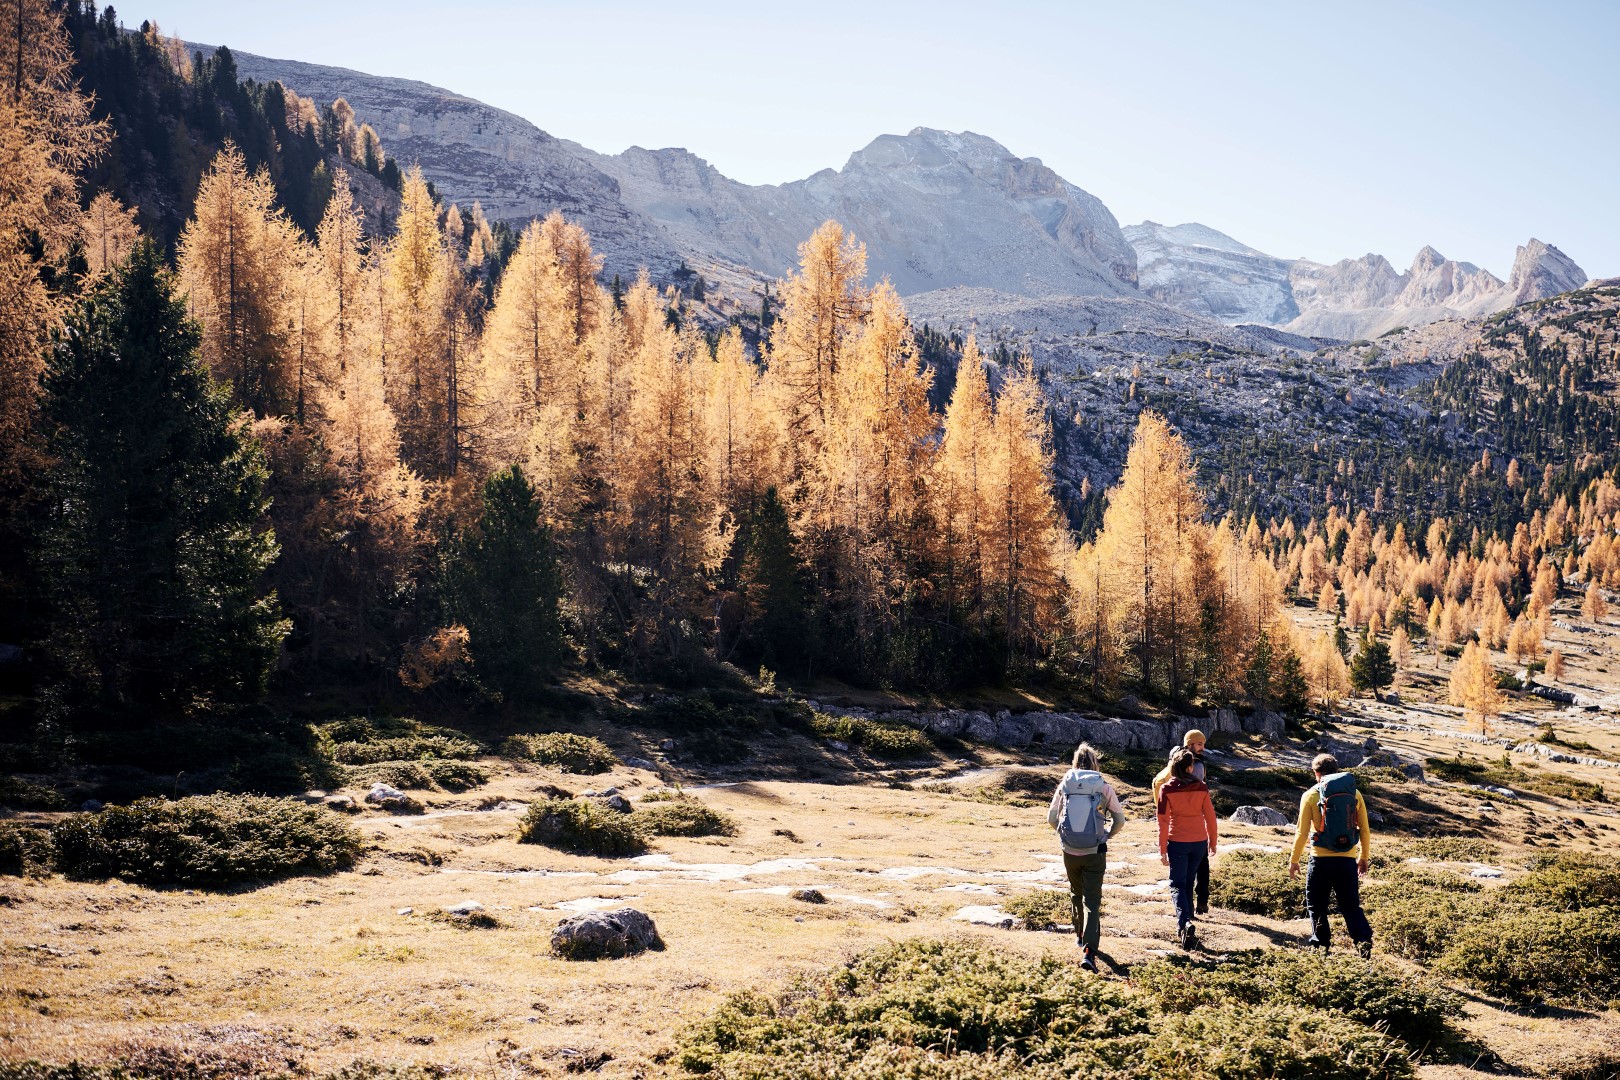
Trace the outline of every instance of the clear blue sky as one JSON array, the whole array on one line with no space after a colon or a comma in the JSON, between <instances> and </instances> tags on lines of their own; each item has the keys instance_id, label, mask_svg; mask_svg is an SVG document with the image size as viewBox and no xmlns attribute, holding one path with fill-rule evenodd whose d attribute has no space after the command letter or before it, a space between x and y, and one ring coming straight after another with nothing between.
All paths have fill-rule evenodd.
<instances>
[{"instance_id":1,"label":"clear blue sky","mask_svg":"<svg viewBox=\"0 0 1620 1080\"><path fill-rule=\"evenodd\" d=\"M270 5L214 0L127 0L118 14L129 27L153 17L169 32L246 51L428 81L519 114L549 132L609 153L631 146L685 146L737 180L776 184L836 166L878 134L925 126L982 132L1104 199L1122 223L1199 221L1273 255L1329 261L1379 251L1403 271L1422 244L1507 276L1515 246L1533 235L1561 248L1594 277L1620 274L1620 3L1593 0L1528 4L1478 0L1440 3L1080 2L923 3L621 0L617 2L282 0Z\"/></svg>"}]
</instances>

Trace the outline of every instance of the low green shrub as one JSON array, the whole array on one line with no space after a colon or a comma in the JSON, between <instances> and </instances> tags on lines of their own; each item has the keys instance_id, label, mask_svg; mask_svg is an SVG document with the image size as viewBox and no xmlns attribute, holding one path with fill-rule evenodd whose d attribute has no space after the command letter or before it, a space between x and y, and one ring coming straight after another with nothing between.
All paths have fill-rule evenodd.
<instances>
[{"instance_id":1,"label":"low green shrub","mask_svg":"<svg viewBox=\"0 0 1620 1080\"><path fill-rule=\"evenodd\" d=\"M1500 857L1500 847L1495 843L1478 837L1468 836L1440 836L1424 838L1402 839L1391 845L1392 852L1401 858L1421 858L1438 861L1474 862L1487 863L1493 862Z\"/></svg>"},{"instance_id":2,"label":"low green shrub","mask_svg":"<svg viewBox=\"0 0 1620 1080\"><path fill-rule=\"evenodd\" d=\"M648 835L690 837L713 836L736 836L738 831L737 823L730 815L707 806L695 798L685 794L645 799L632 815L636 825Z\"/></svg>"},{"instance_id":3,"label":"low green shrub","mask_svg":"<svg viewBox=\"0 0 1620 1080\"><path fill-rule=\"evenodd\" d=\"M1476 896L1392 882L1372 885L1362 891L1363 907L1374 930L1375 939L1382 949L1415 961L1430 962L1442 955L1460 926L1490 916L1491 906Z\"/></svg>"},{"instance_id":4,"label":"low green shrub","mask_svg":"<svg viewBox=\"0 0 1620 1080\"><path fill-rule=\"evenodd\" d=\"M1229 1004L1167 1014L1153 997L1089 975L1072 964L1005 953L979 941L911 941L884 946L774 997L750 990L731 995L710 1017L677 1034L676 1063L688 1073L785 1080L812 1074L866 1080L1052 1080L1072 1076L1106 1076L1135 1080L1171 1076L1193 1080L1260 1080L1275 1077L1324 1077L1333 1080L1407 1080L1412 1064L1401 1043L1353 1020L1309 1008Z\"/></svg>"},{"instance_id":5,"label":"low green shrub","mask_svg":"<svg viewBox=\"0 0 1620 1080\"><path fill-rule=\"evenodd\" d=\"M408 718L385 717L379 718L355 717L320 725L316 730L325 755L329 760L346 765L361 765L432 758L466 760L479 756L484 750L477 742L452 729L423 724Z\"/></svg>"},{"instance_id":6,"label":"low green shrub","mask_svg":"<svg viewBox=\"0 0 1620 1080\"><path fill-rule=\"evenodd\" d=\"M1451 758L1426 758L1426 767L1430 776L1459 783L1501 786L1579 802L1608 802L1606 792L1602 784L1582 780L1556 772L1522 768L1507 761L1482 761L1459 756Z\"/></svg>"},{"instance_id":7,"label":"low green shrub","mask_svg":"<svg viewBox=\"0 0 1620 1080\"><path fill-rule=\"evenodd\" d=\"M1462 1035L1452 1022L1462 1006L1457 996L1428 980L1382 962L1369 963L1351 955L1323 958L1300 951L1271 949L1240 952L1214 960L1194 960L1175 957L1150 961L1133 967L1130 981L1168 1011L1179 1013L1230 1003L1254 1005L1303 1006L1341 1015L1362 1025L1386 1032L1430 1059L1460 1042Z\"/></svg>"},{"instance_id":8,"label":"low green shrub","mask_svg":"<svg viewBox=\"0 0 1620 1080\"><path fill-rule=\"evenodd\" d=\"M620 813L587 799L553 799L531 805L519 824L518 841L525 843L534 843L580 854L611 856L641 853L647 847L643 833L631 819L633 815Z\"/></svg>"},{"instance_id":9,"label":"low green shrub","mask_svg":"<svg viewBox=\"0 0 1620 1080\"><path fill-rule=\"evenodd\" d=\"M685 696L668 698L654 704L648 711L648 723L677 736L692 736L705 732L720 730L739 733L752 733L760 728L759 704L750 700L737 700L721 691L722 703L718 704L708 691Z\"/></svg>"},{"instance_id":10,"label":"low green shrub","mask_svg":"<svg viewBox=\"0 0 1620 1080\"><path fill-rule=\"evenodd\" d=\"M48 873L52 860L53 847L50 834L45 830L22 825L3 823L0 827L0 876L43 876Z\"/></svg>"},{"instance_id":11,"label":"low green shrub","mask_svg":"<svg viewBox=\"0 0 1620 1080\"><path fill-rule=\"evenodd\" d=\"M393 761L346 767L344 771L345 782L352 786L369 786L376 783L382 783L404 790L441 790L459 793L488 782L488 772L477 765L467 761L432 759L415 761Z\"/></svg>"},{"instance_id":12,"label":"low green shrub","mask_svg":"<svg viewBox=\"0 0 1620 1080\"><path fill-rule=\"evenodd\" d=\"M412 735L364 742L347 742L335 743L332 748L332 761L347 765L370 764L390 761L435 758L468 759L478 756L481 750L476 743L460 737L436 735Z\"/></svg>"},{"instance_id":13,"label":"low green shrub","mask_svg":"<svg viewBox=\"0 0 1620 1080\"><path fill-rule=\"evenodd\" d=\"M1454 927L1436 966L1438 971L1492 994L1530 1005L1554 1000L1601 1008L1620 997L1620 908L1598 907L1581 911L1559 911L1533 907L1517 908L1508 906L1485 918L1475 919Z\"/></svg>"},{"instance_id":14,"label":"low green shrub","mask_svg":"<svg viewBox=\"0 0 1620 1080\"><path fill-rule=\"evenodd\" d=\"M568 733L514 734L502 743L501 752L503 756L531 761L560 768L564 771L579 774L594 774L610 771L617 763L617 758L605 744L596 738Z\"/></svg>"},{"instance_id":15,"label":"low green shrub","mask_svg":"<svg viewBox=\"0 0 1620 1080\"><path fill-rule=\"evenodd\" d=\"M1001 906L1008 913L1024 921L1027 928L1034 930L1046 930L1058 925L1071 923L1073 919L1072 897L1067 890L1038 889L1006 899Z\"/></svg>"},{"instance_id":16,"label":"low green shrub","mask_svg":"<svg viewBox=\"0 0 1620 1080\"><path fill-rule=\"evenodd\" d=\"M1404 1080L1414 1075L1413 1065L1402 1045L1386 1035L1329 1012L1287 1006L1245 1007L1229 1005L1202 1008L1168 1017L1129 1075L1145 1080L1172 1077L1200 1080L1270 1080L1281 1077L1309 1078L1313 1080Z\"/></svg>"},{"instance_id":17,"label":"low green shrub","mask_svg":"<svg viewBox=\"0 0 1620 1080\"><path fill-rule=\"evenodd\" d=\"M15 810L32 810L55 811L68 809L67 800L53 788L18 777L10 776L0 776L0 805Z\"/></svg>"},{"instance_id":18,"label":"low green shrub","mask_svg":"<svg viewBox=\"0 0 1620 1080\"><path fill-rule=\"evenodd\" d=\"M1284 789L1302 791L1311 786L1314 781L1309 771L1303 768L1294 768L1278 766L1237 769L1220 768L1208 770L1211 779L1217 780L1221 785L1252 790L1267 790Z\"/></svg>"},{"instance_id":19,"label":"low green shrub","mask_svg":"<svg viewBox=\"0 0 1620 1080\"><path fill-rule=\"evenodd\" d=\"M1288 875L1288 860L1286 854L1244 849L1217 855L1211 874L1211 902L1220 907L1245 913L1281 919L1301 918L1304 914L1304 874L1297 880Z\"/></svg>"},{"instance_id":20,"label":"low green shrub","mask_svg":"<svg viewBox=\"0 0 1620 1080\"><path fill-rule=\"evenodd\" d=\"M74 815L52 831L58 867L71 877L94 879L114 876L145 884L176 884L216 888L237 883L296 875L326 873L352 865L362 848L359 833L328 811L293 800L260 796L214 795L189 797L174 801L151 798L89 814Z\"/></svg>"},{"instance_id":21,"label":"low green shrub","mask_svg":"<svg viewBox=\"0 0 1620 1080\"><path fill-rule=\"evenodd\" d=\"M652 706L647 713L647 722L676 736L680 752L706 764L734 764L747 759L753 753L745 737L760 731L761 723L758 703L732 702L719 707L707 691L682 697L665 699ZM774 711L796 725L802 719L796 710L777 706Z\"/></svg>"},{"instance_id":22,"label":"low green shrub","mask_svg":"<svg viewBox=\"0 0 1620 1080\"><path fill-rule=\"evenodd\" d=\"M1503 899L1558 911L1574 912L1605 905L1620 908L1620 869L1611 858L1570 852L1533 856L1529 863L1529 873L1505 887Z\"/></svg>"},{"instance_id":23,"label":"low green shrub","mask_svg":"<svg viewBox=\"0 0 1620 1080\"><path fill-rule=\"evenodd\" d=\"M0 1061L0 1080L149 1080L150 1074L132 1073L120 1066L84 1064L76 1060L66 1063L49 1063L30 1059L21 1061Z\"/></svg>"},{"instance_id":24,"label":"low green shrub","mask_svg":"<svg viewBox=\"0 0 1620 1080\"><path fill-rule=\"evenodd\" d=\"M933 744L924 731L903 723L874 720L866 717L832 715L817 712L810 721L811 730L821 738L838 740L860 747L878 756L890 758L907 758L924 756L933 750Z\"/></svg>"},{"instance_id":25,"label":"low green shrub","mask_svg":"<svg viewBox=\"0 0 1620 1080\"><path fill-rule=\"evenodd\" d=\"M1560 1001L1599 1006L1620 997L1620 873L1603 859L1574 852L1538 857L1525 876L1498 889L1483 890L1468 878L1408 867L1364 890L1365 905L1379 943L1391 952L1431 965L1438 971L1485 992L1526 1004Z\"/></svg>"}]
</instances>

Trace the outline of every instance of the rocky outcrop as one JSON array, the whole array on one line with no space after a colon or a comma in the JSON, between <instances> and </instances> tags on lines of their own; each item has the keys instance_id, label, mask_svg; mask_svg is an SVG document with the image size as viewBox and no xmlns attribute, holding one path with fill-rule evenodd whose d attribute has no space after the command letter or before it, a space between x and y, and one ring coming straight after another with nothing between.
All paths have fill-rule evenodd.
<instances>
[{"instance_id":1,"label":"rocky outcrop","mask_svg":"<svg viewBox=\"0 0 1620 1080\"><path fill-rule=\"evenodd\" d=\"M1240 717L1233 709L1217 710L1204 719L1177 718L1173 720L1098 717L1080 714L1039 711L1016 713L1004 710L993 713L971 710L899 710L875 711L810 703L813 710L840 716L852 716L907 724L941 737L960 737L1011 748L1045 745L1069 749L1083 740L1102 750L1165 750L1180 744L1186 731L1197 728L1208 733L1247 733L1282 735L1286 722L1276 714L1260 713Z\"/></svg>"},{"instance_id":2,"label":"rocky outcrop","mask_svg":"<svg viewBox=\"0 0 1620 1080\"><path fill-rule=\"evenodd\" d=\"M1267 827L1281 827L1293 824L1287 816L1272 808L1258 805L1245 805L1235 808L1229 819L1233 823Z\"/></svg>"},{"instance_id":3,"label":"rocky outcrop","mask_svg":"<svg viewBox=\"0 0 1620 1080\"><path fill-rule=\"evenodd\" d=\"M1533 237L1527 244L1517 248L1513 268L1506 287L1509 295L1509 306L1535 301L1583 287L1587 280L1585 272L1560 250Z\"/></svg>"},{"instance_id":4,"label":"rocky outcrop","mask_svg":"<svg viewBox=\"0 0 1620 1080\"><path fill-rule=\"evenodd\" d=\"M1200 313L1230 324L1253 323L1282 325L1300 314L1289 281L1290 262L1264 254L1210 228L1194 223L1166 227L1150 221L1121 230L1136 252L1140 290L1156 300L1186 311Z\"/></svg>"},{"instance_id":5,"label":"rocky outcrop","mask_svg":"<svg viewBox=\"0 0 1620 1080\"><path fill-rule=\"evenodd\" d=\"M662 226L674 246L713 260L745 265L773 278L796 266L798 245L827 218L836 219L866 244L870 277L888 277L902 295L962 285L981 286L1018 294L1127 295L1137 284L1137 256L1105 205L1034 158L1018 158L994 140L973 133L917 128L905 135L883 135L852 155L841 170L824 170L804 180L773 186L749 186L728 179L703 160L683 149L648 150L637 147L612 157L579 149L597 169L618 179L625 202Z\"/></svg>"}]
</instances>

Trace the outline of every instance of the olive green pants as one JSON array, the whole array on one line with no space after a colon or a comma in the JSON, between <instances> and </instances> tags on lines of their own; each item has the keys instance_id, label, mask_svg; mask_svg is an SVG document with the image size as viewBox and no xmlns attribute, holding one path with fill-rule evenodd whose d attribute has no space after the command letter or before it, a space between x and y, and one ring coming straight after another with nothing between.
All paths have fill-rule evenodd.
<instances>
[{"instance_id":1,"label":"olive green pants","mask_svg":"<svg viewBox=\"0 0 1620 1080\"><path fill-rule=\"evenodd\" d=\"M1064 853L1063 860L1070 887L1074 929L1078 943L1094 951L1098 948L1100 937L1100 913L1103 880L1106 864L1106 855L1102 853L1080 856Z\"/></svg>"}]
</instances>

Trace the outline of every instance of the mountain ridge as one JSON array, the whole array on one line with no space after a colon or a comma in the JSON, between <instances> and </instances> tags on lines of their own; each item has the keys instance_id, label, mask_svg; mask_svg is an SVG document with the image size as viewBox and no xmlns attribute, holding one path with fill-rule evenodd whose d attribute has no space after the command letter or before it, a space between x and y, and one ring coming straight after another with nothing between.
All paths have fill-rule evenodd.
<instances>
[{"instance_id":1,"label":"mountain ridge","mask_svg":"<svg viewBox=\"0 0 1620 1080\"><path fill-rule=\"evenodd\" d=\"M905 135L883 134L851 153L843 166L777 185L749 185L731 179L687 148L632 148L608 155L551 135L522 117L426 82L234 52L239 72L261 81L275 80L319 101L344 97L403 162L415 161L447 197L464 204L479 200L490 218L518 222L558 209L590 230L608 273L632 276L643 266L662 278L689 264L742 296L794 268L799 244L827 218L836 218L867 246L869 272L908 296L959 288L988 289L1011 296L1136 296L1233 325L1255 323L1310 337L1354 339L1440 319L1483 315L1582 286L1586 274L1559 249L1534 238L1518 249L1509 282L1425 246L1403 274L1379 254L1327 264L1275 258L1199 222L1165 226L1149 221L1123 229L1105 203L1033 157L1018 157L988 136L916 126Z\"/></svg>"}]
</instances>

